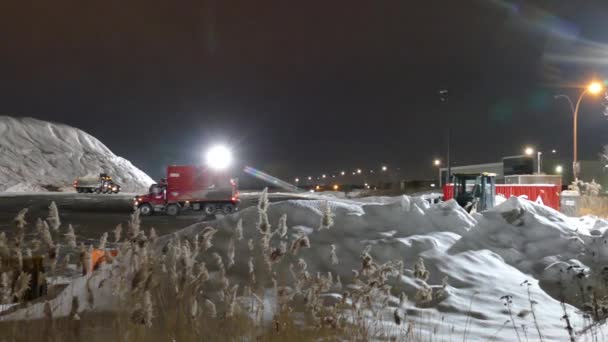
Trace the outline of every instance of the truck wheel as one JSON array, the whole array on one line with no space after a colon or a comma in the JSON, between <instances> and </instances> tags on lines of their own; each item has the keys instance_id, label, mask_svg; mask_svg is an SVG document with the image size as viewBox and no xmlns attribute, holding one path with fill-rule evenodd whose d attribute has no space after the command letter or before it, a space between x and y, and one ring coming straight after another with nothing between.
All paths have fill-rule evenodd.
<instances>
[{"instance_id":1,"label":"truck wheel","mask_svg":"<svg viewBox=\"0 0 608 342\"><path fill-rule=\"evenodd\" d=\"M178 205L176 204L171 204L167 206L166 211L167 215L172 216L177 216L179 213L180 209Z\"/></svg>"},{"instance_id":2,"label":"truck wheel","mask_svg":"<svg viewBox=\"0 0 608 342\"><path fill-rule=\"evenodd\" d=\"M96 190L95 188L95 193L100 194L101 192L101 191L98 187Z\"/></svg>"},{"instance_id":3,"label":"truck wheel","mask_svg":"<svg viewBox=\"0 0 608 342\"><path fill-rule=\"evenodd\" d=\"M82 188L78 187L79 188L76 188L77 193L82 193L83 192Z\"/></svg>"},{"instance_id":4,"label":"truck wheel","mask_svg":"<svg viewBox=\"0 0 608 342\"><path fill-rule=\"evenodd\" d=\"M227 215L234 213L235 207L232 203L228 203L223 205L222 206L222 212Z\"/></svg>"},{"instance_id":5,"label":"truck wheel","mask_svg":"<svg viewBox=\"0 0 608 342\"><path fill-rule=\"evenodd\" d=\"M140 214L144 216L151 216L153 213L153 209L150 204L146 203L144 203L139 206L139 208Z\"/></svg>"},{"instance_id":6,"label":"truck wheel","mask_svg":"<svg viewBox=\"0 0 608 342\"><path fill-rule=\"evenodd\" d=\"M216 211L216 207L215 205L211 203L208 203L204 205L203 210L205 214L210 215L214 214Z\"/></svg>"}]
</instances>

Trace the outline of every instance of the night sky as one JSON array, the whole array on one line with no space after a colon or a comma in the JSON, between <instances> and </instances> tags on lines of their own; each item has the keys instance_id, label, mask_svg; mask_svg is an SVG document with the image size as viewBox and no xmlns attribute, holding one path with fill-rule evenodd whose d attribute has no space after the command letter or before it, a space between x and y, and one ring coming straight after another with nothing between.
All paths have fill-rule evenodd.
<instances>
[{"instance_id":1,"label":"night sky","mask_svg":"<svg viewBox=\"0 0 608 342\"><path fill-rule=\"evenodd\" d=\"M155 178L160 176L167 164L201 162L204 148L215 141L232 145L238 161L284 177L315 175L341 169L378 167L382 163L401 168L407 177L427 177L434 174L432 160L437 157L445 158L446 128L451 125L454 164L493 162L505 155L518 154L526 144L571 155L571 116L567 103L554 101L553 96L563 92L577 97L576 86L593 77L608 79L608 5L607 1L502 1L498 0L352 1L222 1L218 0L144 1L7 1L0 3L0 114L31 117L69 124L96 136L117 154L127 158ZM582 104L580 126L580 156L595 160L603 144L608 144L608 120L603 114L602 99L588 97ZM438 90L449 89L449 101L441 102Z\"/></svg>"}]
</instances>

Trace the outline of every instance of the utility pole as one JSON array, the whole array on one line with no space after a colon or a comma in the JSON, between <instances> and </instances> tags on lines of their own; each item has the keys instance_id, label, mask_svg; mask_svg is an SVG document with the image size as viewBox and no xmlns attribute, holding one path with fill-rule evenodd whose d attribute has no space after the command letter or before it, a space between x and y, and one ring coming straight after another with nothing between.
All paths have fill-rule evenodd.
<instances>
[{"instance_id":1,"label":"utility pole","mask_svg":"<svg viewBox=\"0 0 608 342\"><path fill-rule=\"evenodd\" d=\"M448 118L447 123L448 123L447 140L447 154L446 158L447 166L447 172L445 178L445 185L449 184L451 180L451 122ZM449 94L447 89L439 90L439 94L441 102L447 104ZM448 117L449 119L449 114Z\"/></svg>"}]
</instances>

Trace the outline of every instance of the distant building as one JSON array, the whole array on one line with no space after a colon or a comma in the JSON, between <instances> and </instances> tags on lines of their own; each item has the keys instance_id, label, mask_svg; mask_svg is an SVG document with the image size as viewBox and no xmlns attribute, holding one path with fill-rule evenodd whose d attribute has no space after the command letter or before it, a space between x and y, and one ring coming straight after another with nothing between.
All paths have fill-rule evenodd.
<instances>
[{"instance_id":1,"label":"distant building","mask_svg":"<svg viewBox=\"0 0 608 342\"><path fill-rule=\"evenodd\" d=\"M496 174L497 183L504 183L505 176L522 175L534 174L535 159L531 156L523 155L518 155L516 156L510 156L502 158L502 161L493 163L478 164L457 166L451 166L451 174L460 173L484 173L484 172ZM439 178L443 184L446 178L448 170L447 167L439 168Z\"/></svg>"}]
</instances>

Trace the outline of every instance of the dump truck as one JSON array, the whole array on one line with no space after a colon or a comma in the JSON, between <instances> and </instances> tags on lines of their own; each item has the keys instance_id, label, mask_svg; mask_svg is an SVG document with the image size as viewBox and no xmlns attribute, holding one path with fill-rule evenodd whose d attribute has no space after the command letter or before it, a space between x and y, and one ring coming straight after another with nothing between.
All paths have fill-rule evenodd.
<instances>
[{"instance_id":1,"label":"dump truck","mask_svg":"<svg viewBox=\"0 0 608 342\"><path fill-rule=\"evenodd\" d=\"M115 194L120 192L121 188L119 184L115 183L112 179L112 177L105 173L100 173L99 176L87 176L78 178L73 182L73 186L78 193L104 193Z\"/></svg>"},{"instance_id":2,"label":"dump truck","mask_svg":"<svg viewBox=\"0 0 608 342\"><path fill-rule=\"evenodd\" d=\"M203 166L184 165L167 166L166 177L158 183L151 185L147 194L139 195L134 198L134 209L139 210L141 215L147 216L158 213L173 216L185 211L202 211L209 216L218 212L229 214L236 210L239 202L237 180L230 177L228 173Z\"/></svg>"}]
</instances>

